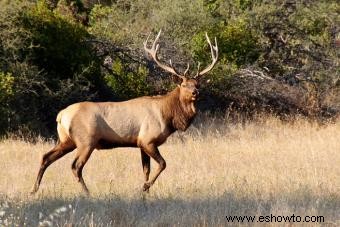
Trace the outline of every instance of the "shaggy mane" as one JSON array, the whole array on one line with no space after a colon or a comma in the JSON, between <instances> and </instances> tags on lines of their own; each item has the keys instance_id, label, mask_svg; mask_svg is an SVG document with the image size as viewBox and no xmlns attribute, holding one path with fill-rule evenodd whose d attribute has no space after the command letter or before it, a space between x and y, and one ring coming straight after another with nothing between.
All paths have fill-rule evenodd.
<instances>
[{"instance_id":1,"label":"shaggy mane","mask_svg":"<svg viewBox=\"0 0 340 227\"><path fill-rule=\"evenodd\" d=\"M164 102L163 106L162 107L162 114L166 121L169 125L174 131L178 130L185 131L190 125L192 121L196 114L194 103L191 101L180 100L180 88L178 87L171 92L170 92L166 95L162 97Z\"/></svg>"}]
</instances>

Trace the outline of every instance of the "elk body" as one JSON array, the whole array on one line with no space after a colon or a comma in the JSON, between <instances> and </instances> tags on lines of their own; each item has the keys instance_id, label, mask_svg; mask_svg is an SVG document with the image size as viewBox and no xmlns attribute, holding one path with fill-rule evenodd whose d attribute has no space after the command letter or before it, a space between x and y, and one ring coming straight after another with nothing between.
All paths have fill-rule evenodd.
<instances>
[{"instance_id":1,"label":"elk body","mask_svg":"<svg viewBox=\"0 0 340 227\"><path fill-rule=\"evenodd\" d=\"M147 47L147 39L144 43L144 47L146 51L158 65L165 70L179 77L183 81L174 90L165 95L152 97L141 97L122 102L82 102L71 105L58 113L57 120L57 128L59 140L56 146L50 151L43 155L40 168L32 192L33 193L37 192L44 173L47 167L57 160L76 148L76 155L71 167L73 173L82 186L83 190L88 193L88 189L82 177L82 169L90 157L94 149L109 149L117 147L140 147L142 165L145 178L145 182L143 186L143 191L148 191L149 187L153 184L162 171L166 168L166 164L157 147L164 143L169 136L177 130L185 131L190 125L196 114L196 109L195 104L197 99L199 82L198 78L212 69L217 60L218 52L217 44L215 38L215 46L210 43L209 36L205 35L210 46L213 62L207 68L200 72L198 71L194 79L190 79L185 76L188 71L189 66L183 75L178 74L172 66L166 66L159 62L157 55L159 44L157 44L161 31L160 30L151 48ZM154 159L158 164L158 169L153 177L149 181L150 167L150 158Z\"/></svg>"}]
</instances>

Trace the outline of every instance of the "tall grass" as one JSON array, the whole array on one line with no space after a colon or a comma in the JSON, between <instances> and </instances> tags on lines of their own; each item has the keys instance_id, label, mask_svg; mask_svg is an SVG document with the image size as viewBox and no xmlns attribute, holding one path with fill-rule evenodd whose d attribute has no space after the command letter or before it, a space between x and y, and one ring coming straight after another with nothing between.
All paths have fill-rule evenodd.
<instances>
[{"instance_id":1,"label":"tall grass","mask_svg":"<svg viewBox=\"0 0 340 227\"><path fill-rule=\"evenodd\" d=\"M275 118L267 117L259 121L255 121L244 124L228 124L222 119L216 119L191 127L188 132L173 135L159 150L167 162L167 168L151 188L149 194L142 193L143 176L139 149L122 148L105 151L95 151L84 169L84 178L91 192L91 197L86 197L82 194L80 185L75 181L70 168L74 154L72 153L50 166L46 172L39 193L34 196L28 195L38 170L41 155L49 150L53 145L52 141L41 141L34 144L15 139L7 139L0 142L0 225L11 226L53 226L75 225L86 226L126 226L139 225L146 226L181 225L218 226L231 224L226 221L226 215L306 215L325 216L325 223L311 223L315 225L327 224L340 226L340 122L322 126L316 125L305 120L297 120L292 123L285 123ZM151 168L155 169L156 165L153 161ZM267 223L269 226L282 223ZM234 222L233 225L243 224Z\"/></svg>"}]
</instances>

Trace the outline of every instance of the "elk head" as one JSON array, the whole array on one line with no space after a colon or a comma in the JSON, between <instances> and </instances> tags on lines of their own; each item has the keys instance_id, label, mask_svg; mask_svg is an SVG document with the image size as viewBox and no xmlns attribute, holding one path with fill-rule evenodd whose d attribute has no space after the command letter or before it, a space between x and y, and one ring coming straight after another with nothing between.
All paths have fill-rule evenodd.
<instances>
[{"instance_id":1,"label":"elk head","mask_svg":"<svg viewBox=\"0 0 340 227\"><path fill-rule=\"evenodd\" d=\"M218 49L216 37L215 38L215 45L212 45L207 33L205 33L206 38L211 50L212 63L204 69L205 70L200 71L200 63L198 63L197 74L192 78L187 76L190 66L188 62L187 67L183 74L177 72L172 65L172 61L170 59L170 66L165 65L160 62L157 56L158 51L160 46L157 42L161 34L161 30L160 30L150 49L147 47L147 43L150 36L150 34L147 39L144 43L144 48L146 52L150 55L157 65L166 71L171 73L173 75L177 76L181 81L180 85L178 85L180 89L180 99L190 102L194 102L197 100L199 93L199 84L201 76L202 76L208 72L213 68L217 61L218 57Z\"/></svg>"}]
</instances>

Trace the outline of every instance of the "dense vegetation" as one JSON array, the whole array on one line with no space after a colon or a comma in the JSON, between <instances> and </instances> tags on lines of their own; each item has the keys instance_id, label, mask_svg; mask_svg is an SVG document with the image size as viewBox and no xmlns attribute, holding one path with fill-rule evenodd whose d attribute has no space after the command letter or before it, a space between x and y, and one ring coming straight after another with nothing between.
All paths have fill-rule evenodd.
<instances>
[{"instance_id":1,"label":"dense vegetation","mask_svg":"<svg viewBox=\"0 0 340 227\"><path fill-rule=\"evenodd\" d=\"M204 36L206 30L211 37L217 36L220 53L219 63L202 84L201 111L237 112L246 117L250 117L255 113L264 111L284 116L293 116L297 114L320 120L334 118L340 110L339 50L340 40L340 7L336 0L277 0L273 1L261 0L177 0L170 1L140 0L108 0L104 1L84 0L50 0L40 1L0 0L0 128L1 134L12 131L31 132L48 135L54 132L56 112L74 102L88 100L122 100L143 95L162 94L175 86L170 76L157 68L144 54L142 44L150 32L154 34L162 27L161 48L162 59L167 61L171 58L178 69L184 70L187 62L191 63L193 75L199 61L203 66L210 63L210 52Z\"/></svg>"}]
</instances>

